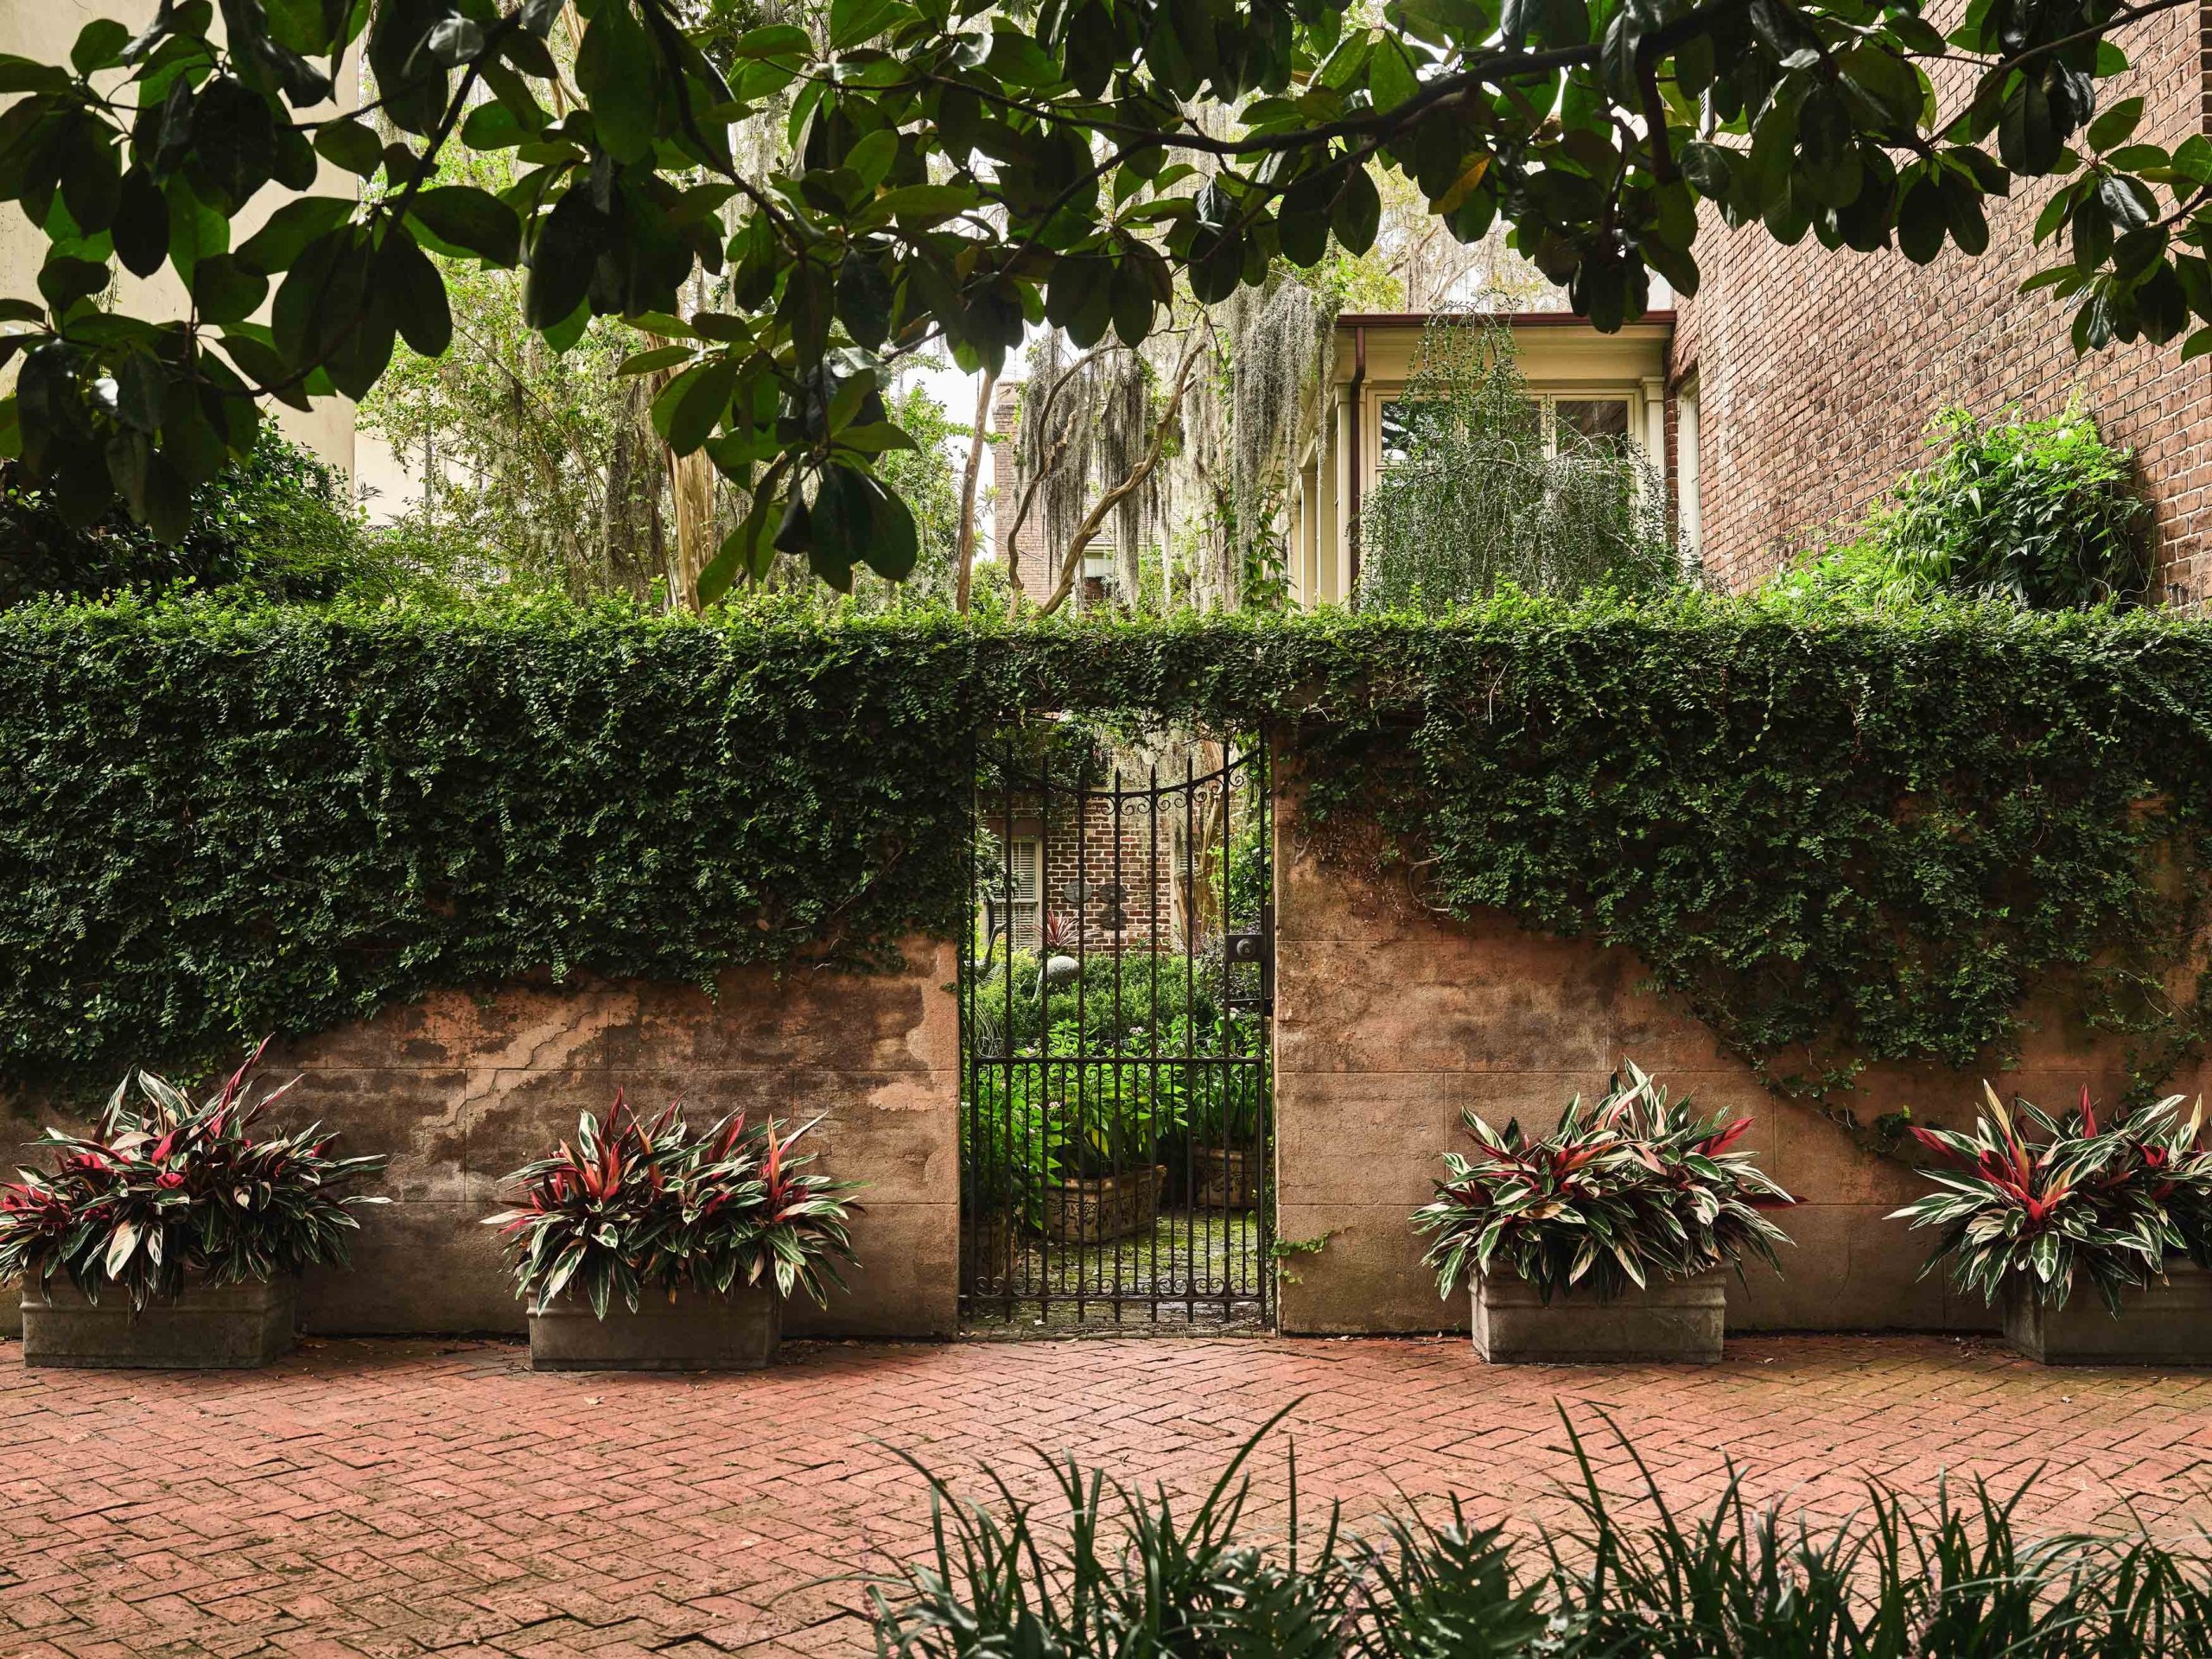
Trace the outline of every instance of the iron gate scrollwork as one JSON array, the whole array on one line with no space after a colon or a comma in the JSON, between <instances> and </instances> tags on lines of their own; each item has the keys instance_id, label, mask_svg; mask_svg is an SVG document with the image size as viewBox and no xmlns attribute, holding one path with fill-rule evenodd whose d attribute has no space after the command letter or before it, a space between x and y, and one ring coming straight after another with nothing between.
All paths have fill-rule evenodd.
<instances>
[{"instance_id":1,"label":"iron gate scrollwork","mask_svg":"<svg viewBox=\"0 0 2212 1659\"><path fill-rule=\"evenodd\" d=\"M975 910L963 950L962 1306L966 1323L1030 1331L1129 1325L1267 1328L1274 1318L1271 1028L1274 990L1270 777L1264 741L1190 742L1138 760L1090 742L1032 739L995 746L977 764Z\"/></svg>"}]
</instances>

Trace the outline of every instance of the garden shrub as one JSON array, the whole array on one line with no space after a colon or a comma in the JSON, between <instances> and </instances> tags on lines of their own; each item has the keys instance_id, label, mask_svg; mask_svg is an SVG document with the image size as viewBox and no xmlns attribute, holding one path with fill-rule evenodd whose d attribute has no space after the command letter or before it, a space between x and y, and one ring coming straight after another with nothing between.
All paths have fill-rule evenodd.
<instances>
[{"instance_id":1,"label":"garden shrub","mask_svg":"<svg viewBox=\"0 0 2212 1659\"><path fill-rule=\"evenodd\" d=\"M1925 1505L1870 1479L1863 1504L1842 1522L1752 1503L1733 1465L1719 1495L1687 1508L1670 1503L1626 1435L1603 1460L1609 1478L1631 1464L1629 1497L1615 1496L1570 1418L1573 1520L1522 1538L1471 1520L1462 1498L1423 1515L1401 1502L1367 1538L1351 1534L1338 1507L1303 1521L1292 1459L1287 1530L1247 1517L1254 1494L1246 1469L1258 1441L1294 1408L1287 1408L1245 1443L1203 1495L1179 1502L1068 1459L1049 1462L1045 1500L1027 1495L1033 1484L986 1468L987 1503L973 1503L910 1457L930 1486L930 1542L918 1560L865 1575L878 1652L887 1659L954 1659L955 1656L1273 1655L1313 1659L1686 1659L1689 1656L1786 1656L1807 1659L2133 1659L2206 1653L2212 1624L2212 1567L2201 1536L2169 1544L2140 1529L2032 1535L2018 1513L2032 1482L2006 1495L1981 1482L1944 1484Z\"/></svg>"},{"instance_id":2,"label":"garden shrub","mask_svg":"<svg viewBox=\"0 0 2212 1659\"><path fill-rule=\"evenodd\" d=\"M966 1089L975 1111L963 1116L963 1131L983 1136L975 1174L995 1200L1019 1208L1033 1224L1042 1224L1041 1195L1061 1180L1096 1178L1159 1163L1181 1179L1195 1148L1260 1146L1264 1122L1259 1070L1186 1056L1264 1056L1262 1022L1255 1011L1224 1007L1222 954L1217 945L1201 955L1141 949L1090 956L1082 978L1054 984L1045 980L1035 952L994 950L971 976L965 1015L972 1068ZM1240 995L1257 993L1252 969L1230 968L1245 979Z\"/></svg>"},{"instance_id":3,"label":"garden shrub","mask_svg":"<svg viewBox=\"0 0 2212 1659\"><path fill-rule=\"evenodd\" d=\"M1563 429L1548 442L1541 405L1525 382L1510 328L1446 315L1425 327L1404 391L1385 411L1386 464L1360 511L1360 607L1438 613L1505 587L1568 598L1598 587L1638 594L1680 584L1681 564L1667 527L1662 481L1624 437L1584 439Z\"/></svg>"},{"instance_id":4,"label":"garden shrub","mask_svg":"<svg viewBox=\"0 0 2212 1659\"><path fill-rule=\"evenodd\" d=\"M563 1295L588 1305L602 1321L617 1303L634 1314L645 1298L673 1300L683 1285L717 1297L758 1285L784 1300L800 1291L825 1306L829 1286L845 1287L840 1268L855 1262L849 1224L859 1184L836 1181L809 1167L817 1154L793 1151L809 1125L780 1133L774 1119L750 1122L739 1111L702 1128L690 1124L677 1102L649 1118L639 1117L620 1088L605 1120L583 1111L573 1139L510 1175L507 1184L518 1189L515 1206L486 1218L508 1249L518 1294L534 1314L543 1313Z\"/></svg>"},{"instance_id":5,"label":"garden shrub","mask_svg":"<svg viewBox=\"0 0 2212 1659\"><path fill-rule=\"evenodd\" d=\"M709 983L734 963L891 961L904 938L958 933L971 869L970 768L983 733L1053 709L1124 711L1225 731L1271 721L1317 852L1366 873L1417 871L1424 900L1452 915L1498 909L1535 931L1632 946L1653 978L1783 1086L1832 1089L1866 1059L1929 1058L1962 1066L2007 1051L2032 987L2100 1026L2135 1034L2146 1077L2199 1037L2202 999L2178 971L2197 926L2212 786L2212 629L2150 613L2040 615L2003 605L1844 615L1690 595L1658 602L1498 601L1446 617L1196 618L1001 627L930 613L835 618L763 605L702 622L542 601L466 612L137 603L23 606L0 619L0 1072L19 1084L92 1085L135 1060L189 1071L261 1027L310 1033L433 989L588 973Z\"/></svg>"},{"instance_id":6,"label":"garden shrub","mask_svg":"<svg viewBox=\"0 0 2212 1659\"><path fill-rule=\"evenodd\" d=\"M192 493L189 528L176 543L165 543L118 505L89 525L77 525L56 500L24 483L15 463L0 463L0 606L16 605L41 595L92 597L130 588L146 592L237 588L276 601L324 601L351 591L378 597L410 586L410 577L365 533L344 473L264 425L251 454Z\"/></svg>"},{"instance_id":7,"label":"garden shrub","mask_svg":"<svg viewBox=\"0 0 2212 1659\"><path fill-rule=\"evenodd\" d=\"M1514 1117L1501 1132L1468 1108L1460 1116L1473 1143L1471 1156L1447 1151L1433 1201L1413 1214L1414 1228L1432 1239L1423 1262L1437 1269L1440 1295L1448 1298L1463 1285L1511 1277L1536 1286L1543 1303L1579 1287L1586 1295L1606 1300L1656 1280L1685 1279L1755 1256L1779 1271L1774 1245L1792 1241L1760 1211L1796 1202L1745 1150L1734 1149L1753 1120L1696 1115L1688 1095L1676 1096L1629 1060L1625 1082L1616 1073L1605 1096L1586 1112L1578 1092L1552 1133L1531 1137Z\"/></svg>"},{"instance_id":8,"label":"garden shrub","mask_svg":"<svg viewBox=\"0 0 2212 1659\"><path fill-rule=\"evenodd\" d=\"M386 1166L383 1155L333 1156L337 1135L316 1126L276 1133L261 1120L299 1079L269 1090L254 1078L265 1041L212 1094L197 1103L163 1077L142 1071L126 1074L86 1135L48 1128L35 1146L54 1155L52 1171L19 1170L20 1181L0 1185L0 1283L45 1288L62 1274L95 1304L105 1289L119 1289L134 1313L177 1296L192 1280L214 1286L267 1281L317 1266L346 1267L358 1208L389 1200L346 1190Z\"/></svg>"},{"instance_id":9,"label":"garden shrub","mask_svg":"<svg viewBox=\"0 0 2212 1659\"><path fill-rule=\"evenodd\" d=\"M2029 421L2016 408L1985 424L1963 410L1949 410L1930 428L1929 444L1942 452L1930 467L1907 475L1859 537L1777 579L1784 593L1879 604L1922 602L1939 595L2005 601L2039 610L2082 609L2142 602L2151 582L2150 505L2135 490L2131 451L2107 445L2088 414L2074 405L2055 417Z\"/></svg>"}]
</instances>

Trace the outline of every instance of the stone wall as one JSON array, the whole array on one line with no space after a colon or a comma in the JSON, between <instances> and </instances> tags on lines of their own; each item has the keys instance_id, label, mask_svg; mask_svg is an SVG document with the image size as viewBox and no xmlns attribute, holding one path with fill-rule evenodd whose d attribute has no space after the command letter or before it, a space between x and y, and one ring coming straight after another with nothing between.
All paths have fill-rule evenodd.
<instances>
[{"instance_id":1,"label":"stone wall","mask_svg":"<svg viewBox=\"0 0 2212 1659\"><path fill-rule=\"evenodd\" d=\"M604 1114L619 1085L642 1112L680 1096L701 1121L738 1108L785 1121L822 1118L807 1138L826 1173L868 1182L854 1232L861 1264L825 1312L802 1297L788 1309L787 1329L798 1333L938 1337L956 1330L958 1038L951 945L909 941L906 971L881 976L797 969L781 981L766 969L731 972L714 999L693 987L625 981L559 991L518 987L482 1000L446 993L272 1052L270 1076L305 1075L281 1111L288 1122L315 1117L344 1133L346 1150L389 1155L390 1173L377 1185L394 1203L363 1211L353 1272L311 1274L302 1300L305 1328L324 1333L520 1332L525 1324L494 1230L480 1224L500 1205L502 1177L572 1135L581 1110Z\"/></svg>"},{"instance_id":2,"label":"stone wall","mask_svg":"<svg viewBox=\"0 0 2212 1659\"><path fill-rule=\"evenodd\" d=\"M1756 1264L1729 1287L1731 1329L1994 1329L1994 1313L1919 1274L1931 1237L1884 1217L1926 1187L1899 1162L1865 1151L1817 1109L1777 1099L1695 1020L1648 990L1630 952L1530 935L1500 914L1458 924L1427 912L1403 887L1368 882L1319 863L1300 836L1294 799L1278 801L1276 1073L1280 1237L1290 1243L1328 1236L1319 1253L1293 1255L1281 1294L1281 1327L1290 1334L1466 1330L1470 1311L1464 1295L1441 1303L1407 1217L1430 1196L1445 1151L1466 1147L1463 1107L1499 1127L1514 1116L1536 1132L1553 1128L1571 1095L1596 1098L1624 1056L1709 1109L1729 1108L1757 1119L1745 1143L1802 1203L1777 1217L1797 1243L1783 1253L1783 1277ZM1999 1090L2061 1104L2088 1082L2100 1101L2117 1098L2125 1077L2118 1050L2100 1052L2054 1022L2031 1040L2022 1069L1994 1078ZM1979 1080L1936 1067L1870 1071L1853 1105L1864 1122L1904 1104L1955 1127L1968 1121ZM2197 1090L2203 1079L2193 1075L2169 1086Z\"/></svg>"},{"instance_id":3,"label":"stone wall","mask_svg":"<svg viewBox=\"0 0 2212 1659\"><path fill-rule=\"evenodd\" d=\"M1500 915L1459 924L1430 914L1402 887L1324 866L1304 842L1294 795L1278 798L1276 1067L1280 1238L1326 1243L1288 1260L1281 1321L1287 1334L1464 1331L1466 1301L1440 1302L1407 1217L1428 1198L1445 1150L1465 1143L1460 1110L1548 1130L1573 1093L1595 1097L1624 1056L1703 1103L1756 1117L1747 1144L1802 1202L1780 1217L1796 1242L1780 1276L1758 1266L1729 1289L1731 1329L1991 1330L1994 1314L1919 1274L1929 1239L1884 1217L1923 1187L1903 1165L1866 1151L1816 1109L1777 1099L1694 1018L1647 989L1630 953L1528 934ZM581 1109L605 1110L619 1084L641 1110L680 1096L705 1119L735 1108L820 1123L810 1137L826 1172L870 1184L855 1231L862 1264L825 1313L802 1300L790 1311L793 1333L947 1337L957 1331L958 1033L952 945L914 940L901 974L733 971L715 999L691 987L625 981L562 990L518 986L486 999L444 993L275 1052L273 1074L305 1073L283 1116L341 1128L352 1150L388 1154L390 1206L365 1211L353 1273L315 1274L302 1298L306 1328L321 1333L520 1332L524 1321L486 1216L499 1205L501 1178L571 1134ZM2118 1097L2125 1079L2120 1057L2050 1019L1997 1087L2056 1104L2088 1084L2101 1101ZM1935 1067L1871 1071L1853 1103L1864 1120L1910 1103L1922 1121L1966 1122L1978 1081Z\"/></svg>"}]
</instances>

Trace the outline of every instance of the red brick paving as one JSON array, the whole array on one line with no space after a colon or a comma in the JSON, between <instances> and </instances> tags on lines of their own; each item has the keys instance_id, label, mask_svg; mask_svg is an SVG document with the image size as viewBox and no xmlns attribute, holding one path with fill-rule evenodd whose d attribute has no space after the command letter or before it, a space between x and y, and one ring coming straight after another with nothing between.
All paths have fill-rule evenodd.
<instances>
[{"instance_id":1,"label":"red brick paving","mask_svg":"<svg viewBox=\"0 0 2212 1659\"><path fill-rule=\"evenodd\" d=\"M990 1457L1039 1484L1024 1444L1074 1451L1128 1479L1203 1484L1249 1429L1288 1402L1305 1492L1367 1517L1399 1491L1418 1500L1456 1490L1522 1524L1560 1514L1557 1483L1571 1471L1554 1402L1574 1408L1616 1487L1627 1471L1594 1416L1602 1407L1630 1430L1672 1498L1710 1496L1732 1456L1761 1497L1786 1494L1831 1514L1853 1503L1855 1481L1870 1475L1927 1492L1942 1470L2012 1483L2049 1465L2024 1507L2044 1526L2113 1521L2127 1504L2159 1529L2212 1524L2212 1373L2043 1370L1978 1340L1738 1338L1713 1370L1484 1369L1463 1341L1103 1340L946 1345L798 1344L773 1372L744 1378L532 1375L519 1347L493 1343L323 1342L264 1374L28 1372L0 1349L0 1651L11 1659L127 1656L245 1656L865 1654L854 1586L808 1581L885 1563L915 1548L926 1508L897 1447L954 1473ZM1262 1525L1280 1520L1281 1446L1259 1460Z\"/></svg>"}]
</instances>

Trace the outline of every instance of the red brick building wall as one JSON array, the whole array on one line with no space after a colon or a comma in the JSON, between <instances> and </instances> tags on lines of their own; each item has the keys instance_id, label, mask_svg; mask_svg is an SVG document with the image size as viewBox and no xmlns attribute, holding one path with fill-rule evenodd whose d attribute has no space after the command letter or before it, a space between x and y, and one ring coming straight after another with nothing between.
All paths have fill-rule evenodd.
<instances>
[{"instance_id":1,"label":"red brick building wall","mask_svg":"<svg viewBox=\"0 0 2212 1659\"><path fill-rule=\"evenodd\" d=\"M2177 602L2201 602L2212 592L2212 361L2179 362L2179 346L2119 346L2077 361L2069 340L2073 307L2046 294L2018 295L2023 279L2057 262L2051 247L2035 248L2031 228L2056 181L2023 181L2012 200L1991 202L1992 246L1980 259L1964 259L1951 248L1928 267L1915 266L1897 252L1828 252L1809 237L1796 249L1780 246L1758 226L1732 232L1711 222L1696 246L1703 279L1697 296L1680 301L1672 379L1697 378L1702 431L1700 465L1705 568L1713 580L1733 589L1749 587L1835 527L1852 525L1900 474L1923 463L1927 423L1954 404L1986 415L2018 402L2033 416L2057 412L2076 391L2110 442L2132 446L2155 507L2164 577ZM2150 18L2120 36L2134 65L2126 76L2102 85L2107 100L2139 93L2146 102L2138 137L2171 146L2205 126L2212 106L2212 64L2202 10L2190 8Z\"/></svg>"},{"instance_id":2,"label":"red brick building wall","mask_svg":"<svg viewBox=\"0 0 2212 1659\"><path fill-rule=\"evenodd\" d=\"M994 449L994 547L1002 562L1017 556L1023 587L1033 601L1041 601L1049 594L1055 573L1049 571L1043 541L1041 505L1032 511L1014 548L1014 524L1019 510L1023 480L1014 463L1014 436L1019 425L1020 398L1027 383L1000 381L995 391L992 428L1003 439Z\"/></svg>"},{"instance_id":3,"label":"red brick building wall","mask_svg":"<svg viewBox=\"0 0 2212 1659\"><path fill-rule=\"evenodd\" d=\"M1178 870L1181 797L1162 796L1156 813L1142 794L1126 798L1118 815L1111 792L1085 796L1079 822L1070 798L1055 796L1052 823L1041 823L1037 796L1017 794L1010 804L1012 835L1018 842L1041 841L1045 864L1045 908L1065 929L1064 950L1091 952L1183 949L1177 928L1172 887ZM984 804L984 831L997 842L1007 836L1008 804L1001 798ZM1141 790L1147 780L1141 776L1121 779L1125 790ZM1112 778L1091 780L1103 791L1111 791ZM984 896L996 899L1004 888L994 887Z\"/></svg>"}]
</instances>

